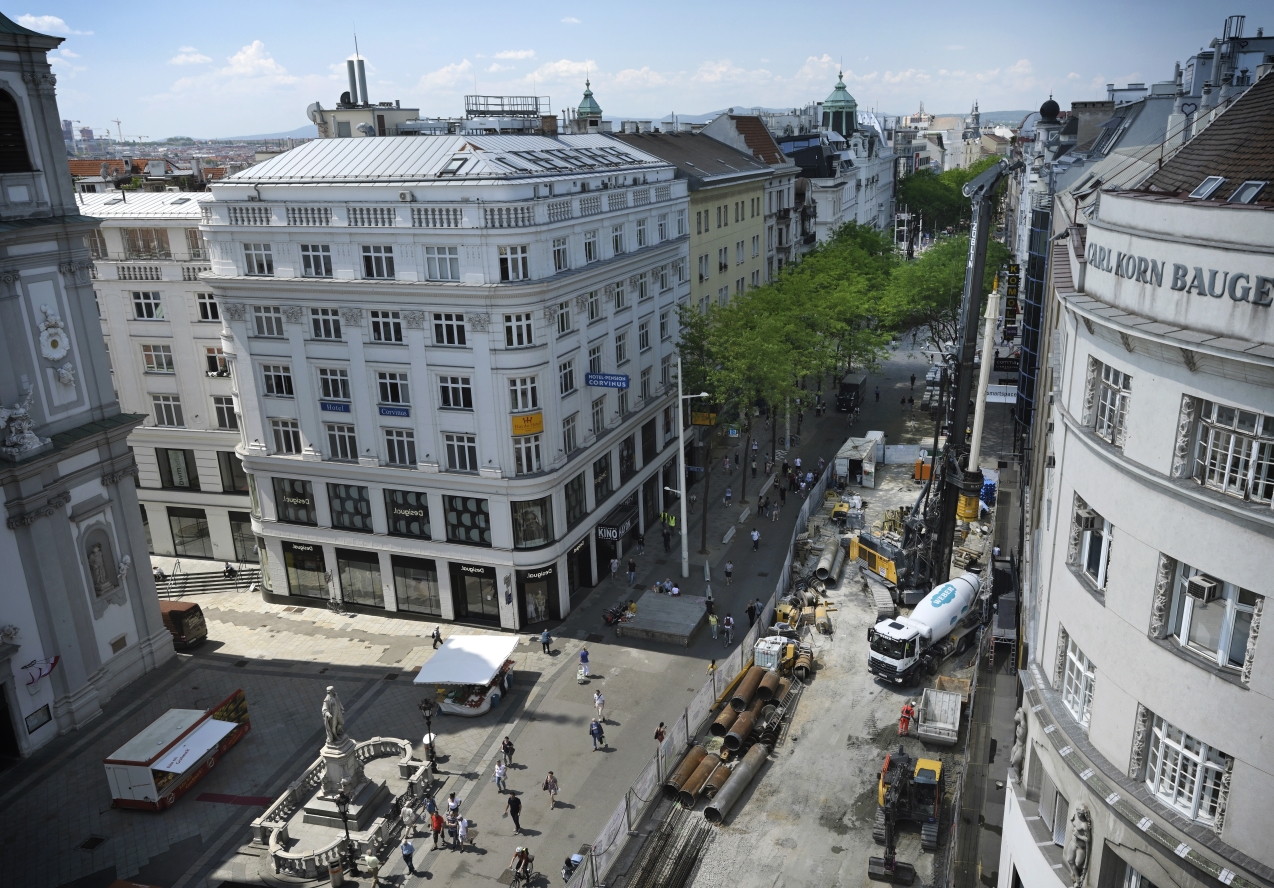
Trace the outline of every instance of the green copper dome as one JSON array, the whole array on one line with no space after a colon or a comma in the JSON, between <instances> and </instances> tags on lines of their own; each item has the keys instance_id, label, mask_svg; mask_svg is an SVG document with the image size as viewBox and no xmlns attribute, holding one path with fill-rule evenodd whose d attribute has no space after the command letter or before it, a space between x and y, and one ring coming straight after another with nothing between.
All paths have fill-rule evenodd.
<instances>
[{"instance_id":1,"label":"green copper dome","mask_svg":"<svg viewBox=\"0 0 1274 888\"><path fill-rule=\"evenodd\" d=\"M834 90L822 106L822 128L848 137L856 131L857 103L848 92L843 80L843 72L841 72Z\"/></svg>"},{"instance_id":2,"label":"green copper dome","mask_svg":"<svg viewBox=\"0 0 1274 888\"><path fill-rule=\"evenodd\" d=\"M847 88L843 80L843 72L839 72L838 80L833 91L823 104L824 111L846 110L855 111L857 107L856 100L848 93Z\"/></svg>"},{"instance_id":3,"label":"green copper dome","mask_svg":"<svg viewBox=\"0 0 1274 888\"><path fill-rule=\"evenodd\" d=\"M577 113L579 118L601 118L602 114L602 110L594 98L590 87L590 83L586 78L586 88L584 92L582 100L578 107Z\"/></svg>"}]
</instances>

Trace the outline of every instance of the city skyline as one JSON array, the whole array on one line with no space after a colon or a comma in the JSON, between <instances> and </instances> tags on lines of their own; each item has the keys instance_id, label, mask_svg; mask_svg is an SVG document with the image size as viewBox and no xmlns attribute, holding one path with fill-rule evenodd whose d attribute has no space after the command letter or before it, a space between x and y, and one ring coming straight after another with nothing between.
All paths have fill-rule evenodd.
<instances>
[{"instance_id":1,"label":"city skyline","mask_svg":"<svg viewBox=\"0 0 1274 888\"><path fill-rule=\"evenodd\" d=\"M1039 41L1035 20L996 21L991 4L973 4L958 19L894 20L888 10L858 10L846 25L851 38L811 37L807 24L823 17L816 10L783 20L743 14L715 23L707 12L658 3L644 9L646 21L678 22L651 39L629 39L640 23L575 3L542 5L529 17L523 8L499 3L488 12L496 20L520 22L507 38L473 33L464 9L436 9L424 29L402 28L412 10L395 2L355 21L346 10L320 4L298 20L291 5L253 8L251 15L185 20L186 12L121 19L92 4L65 1L10 11L17 23L66 40L52 55L63 117L113 136L158 140L179 135L207 138L292 130L305 124L304 107L317 100L329 108L345 88L345 58L353 56L355 27L361 56L367 60L371 101L397 100L429 117L461 113L464 93L548 95L554 112L576 105L587 76L608 117L660 118L672 113L698 115L732 106L789 107L823 99L841 70L861 109L906 115L923 103L929 112L966 114L974 100L986 111L1033 108L1050 93L1065 107L1072 100L1105 98L1105 83L1154 82L1172 77L1172 61L1183 59L1218 35L1225 15L1246 14L1249 33L1263 25L1257 4L1247 1L1212 10L1175 2L1148 19L1140 3L1110 9L1085 2L1067 12L1099 23L1081 44ZM764 30L747 24L766 19Z\"/></svg>"}]
</instances>

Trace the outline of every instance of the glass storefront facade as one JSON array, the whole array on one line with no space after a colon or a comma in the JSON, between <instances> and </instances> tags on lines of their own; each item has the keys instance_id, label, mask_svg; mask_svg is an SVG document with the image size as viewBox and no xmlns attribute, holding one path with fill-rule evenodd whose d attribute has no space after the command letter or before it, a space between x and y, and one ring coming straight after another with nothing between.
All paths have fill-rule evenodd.
<instances>
[{"instance_id":1,"label":"glass storefront facade","mask_svg":"<svg viewBox=\"0 0 1274 888\"><path fill-rule=\"evenodd\" d=\"M379 557L376 552L336 548L335 552L341 597L344 602L369 607L384 608L384 597L380 581Z\"/></svg>"},{"instance_id":2,"label":"glass storefront facade","mask_svg":"<svg viewBox=\"0 0 1274 888\"><path fill-rule=\"evenodd\" d=\"M565 496L567 526L568 530L573 528L588 515L586 496L586 481L584 471L580 473L566 483L564 490Z\"/></svg>"},{"instance_id":3,"label":"glass storefront facade","mask_svg":"<svg viewBox=\"0 0 1274 888\"><path fill-rule=\"evenodd\" d=\"M401 611L439 617L442 613L437 569L435 560L395 555L391 557L397 608Z\"/></svg>"},{"instance_id":4,"label":"glass storefront facade","mask_svg":"<svg viewBox=\"0 0 1274 888\"><path fill-rule=\"evenodd\" d=\"M469 497L448 495L443 497L448 541L469 545L490 547L492 543L488 500Z\"/></svg>"},{"instance_id":5,"label":"glass storefront facade","mask_svg":"<svg viewBox=\"0 0 1274 888\"><path fill-rule=\"evenodd\" d=\"M251 527L251 517L248 513L229 511L228 516L231 534L236 560L240 562L258 562L256 540Z\"/></svg>"},{"instance_id":6,"label":"glass storefront facade","mask_svg":"<svg viewBox=\"0 0 1274 888\"><path fill-rule=\"evenodd\" d=\"M423 492L385 489L384 493L388 531L389 535L432 540L427 494Z\"/></svg>"},{"instance_id":7,"label":"glass storefront facade","mask_svg":"<svg viewBox=\"0 0 1274 888\"><path fill-rule=\"evenodd\" d=\"M568 581L568 593L573 606L586 595L592 586L592 560L590 544L591 535L585 535L568 553L567 559Z\"/></svg>"},{"instance_id":8,"label":"glass storefront facade","mask_svg":"<svg viewBox=\"0 0 1274 888\"><path fill-rule=\"evenodd\" d=\"M318 523L312 483L308 481L276 477L272 479L275 496L275 504L279 522L314 526Z\"/></svg>"},{"instance_id":9,"label":"glass storefront facade","mask_svg":"<svg viewBox=\"0 0 1274 888\"><path fill-rule=\"evenodd\" d=\"M354 485L328 483L327 488L333 528L339 528L361 533L373 533L370 499L368 488Z\"/></svg>"},{"instance_id":10,"label":"glass storefront facade","mask_svg":"<svg viewBox=\"0 0 1274 888\"><path fill-rule=\"evenodd\" d=\"M550 565L542 568L516 571L517 599L520 626L524 627L548 621L556 621L561 619L561 606L556 565Z\"/></svg>"},{"instance_id":11,"label":"glass storefront facade","mask_svg":"<svg viewBox=\"0 0 1274 888\"><path fill-rule=\"evenodd\" d=\"M454 610L457 620L466 620L499 623L499 591L496 571L493 567L451 562L449 566L451 575Z\"/></svg>"},{"instance_id":12,"label":"glass storefront facade","mask_svg":"<svg viewBox=\"0 0 1274 888\"><path fill-rule=\"evenodd\" d=\"M511 509L514 547L518 549L530 549L542 547L550 544L554 541L552 496L530 501L514 501L510 503Z\"/></svg>"},{"instance_id":13,"label":"glass storefront facade","mask_svg":"<svg viewBox=\"0 0 1274 888\"><path fill-rule=\"evenodd\" d=\"M174 552L179 557L212 558L212 547L208 522L204 510L169 506L167 510L174 546Z\"/></svg>"},{"instance_id":14,"label":"glass storefront facade","mask_svg":"<svg viewBox=\"0 0 1274 888\"><path fill-rule=\"evenodd\" d=\"M327 586L324 576L326 569L321 545L294 543L283 541L282 547L288 582L289 595L325 599L329 597Z\"/></svg>"}]
</instances>

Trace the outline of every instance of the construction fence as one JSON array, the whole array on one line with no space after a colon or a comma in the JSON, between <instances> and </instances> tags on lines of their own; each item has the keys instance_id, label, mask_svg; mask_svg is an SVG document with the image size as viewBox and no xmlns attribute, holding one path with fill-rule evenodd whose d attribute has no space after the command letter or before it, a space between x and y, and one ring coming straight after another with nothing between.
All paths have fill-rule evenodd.
<instances>
[{"instance_id":1,"label":"construction fence","mask_svg":"<svg viewBox=\"0 0 1274 888\"><path fill-rule=\"evenodd\" d=\"M707 680L672 724L665 724L666 736L604 826L568 884L568 888L601 888L630 839L636 838L638 826L659 801L662 786L709 719L714 705L734 679L752 659L753 648L777 603L788 592L796 538L806 527L811 514L821 506L832 469L829 465L802 504L774 590L764 602L761 615L738 644L709 676Z\"/></svg>"}]
</instances>

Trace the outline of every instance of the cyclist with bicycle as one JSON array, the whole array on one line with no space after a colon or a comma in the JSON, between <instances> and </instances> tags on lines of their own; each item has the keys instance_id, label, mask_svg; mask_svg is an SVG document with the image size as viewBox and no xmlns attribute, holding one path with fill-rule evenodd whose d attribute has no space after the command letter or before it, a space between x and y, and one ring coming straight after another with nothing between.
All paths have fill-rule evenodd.
<instances>
[{"instance_id":1,"label":"cyclist with bicycle","mask_svg":"<svg viewBox=\"0 0 1274 888\"><path fill-rule=\"evenodd\" d=\"M529 882L532 874L532 868L533 858L526 847L520 846L516 848L509 867L513 872L513 885L522 882Z\"/></svg>"}]
</instances>

